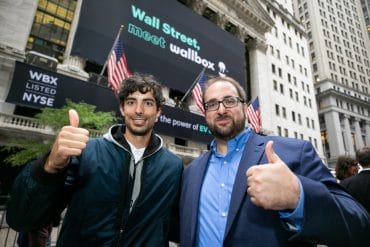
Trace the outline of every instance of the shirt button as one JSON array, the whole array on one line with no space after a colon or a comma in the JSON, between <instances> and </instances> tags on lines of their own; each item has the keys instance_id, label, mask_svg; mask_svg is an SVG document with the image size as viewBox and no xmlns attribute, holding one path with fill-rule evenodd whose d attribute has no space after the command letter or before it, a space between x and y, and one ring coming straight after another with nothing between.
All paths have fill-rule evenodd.
<instances>
[{"instance_id":1,"label":"shirt button","mask_svg":"<svg viewBox=\"0 0 370 247\"><path fill-rule=\"evenodd\" d=\"M239 151L238 147L236 150L237 151Z\"/></svg>"},{"instance_id":2,"label":"shirt button","mask_svg":"<svg viewBox=\"0 0 370 247\"><path fill-rule=\"evenodd\" d=\"M221 215L222 217L226 217L227 215L227 213L226 212L222 212Z\"/></svg>"},{"instance_id":3,"label":"shirt button","mask_svg":"<svg viewBox=\"0 0 370 247\"><path fill-rule=\"evenodd\" d=\"M224 188L225 186L225 184L223 183L221 183L221 188Z\"/></svg>"},{"instance_id":4,"label":"shirt button","mask_svg":"<svg viewBox=\"0 0 370 247\"><path fill-rule=\"evenodd\" d=\"M222 162L225 164L227 164L227 161Z\"/></svg>"}]
</instances>

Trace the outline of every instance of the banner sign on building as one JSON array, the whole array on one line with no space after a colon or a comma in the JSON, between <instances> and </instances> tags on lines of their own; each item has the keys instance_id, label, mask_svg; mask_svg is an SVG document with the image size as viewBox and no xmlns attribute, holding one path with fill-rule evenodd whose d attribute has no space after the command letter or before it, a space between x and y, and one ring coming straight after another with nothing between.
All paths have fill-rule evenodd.
<instances>
[{"instance_id":1,"label":"banner sign on building","mask_svg":"<svg viewBox=\"0 0 370 247\"><path fill-rule=\"evenodd\" d=\"M111 89L89 82L70 77L20 62L16 62L12 83L6 101L13 104L36 108L42 108L46 107L59 108L66 104L66 99L70 99L74 102L84 102L96 106L96 110L107 112L112 111L120 115L119 110L119 103ZM207 143L211 140L211 136L202 116L180 109L167 106L164 106L162 113L155 126L156 131L161 134L167 135L189 140Z\"/></svg>"},{"instance_id":2,"label":"banner sign on building","mask_svg":"<svg viewBox=\"0 0 370 247\"><path fill-rule=\"evenodd\" d=\"M161 115L158 120L155 126L155 130L159 133L165 134L171 136L178 137L183 139L201 142L206 143L210 143L212 138L211 133L204 121L204 117L190 112L168 106L164 106Z\"/></svg>"},{"instance_id":3,"label":"banner sign on building","mask_svg":"<svg viewBox=\"0 0 370 247\"><path fill-rule=\"evenodd\" d=\"M107 1L89 0L82 3L79 22L76 32L72 49L72 55L76 55L103 65L112 46L120 26L124 24L124 29L121 35L125 46L125 50L128 66L131 71L143 72L152 74L169 87L180 91L184 93L190 86L203 67L207 67L206 74L227 75L233 77L245 87L245 60L244 43L177 1L172 0L153 1L141 0L133 1L111 0Z\"/></svg>"},{"instance_id":4,"label":"banner sign on building","mask_svg":"<svg viewBox=\"0 0 370 247\"><path fill-rule=\"evenodd\" d=\"M37 108L49 107L60 108L66 104L66 99L70 99L74 102L84 102L96 106L98 111L117 111L118 107L118 102L114 94L110 89L93 83L80 80L60 74L27 64L16 62L16 64L11 87L6 101L12 103L25 106Z\"/></svg>"}]
</instances>

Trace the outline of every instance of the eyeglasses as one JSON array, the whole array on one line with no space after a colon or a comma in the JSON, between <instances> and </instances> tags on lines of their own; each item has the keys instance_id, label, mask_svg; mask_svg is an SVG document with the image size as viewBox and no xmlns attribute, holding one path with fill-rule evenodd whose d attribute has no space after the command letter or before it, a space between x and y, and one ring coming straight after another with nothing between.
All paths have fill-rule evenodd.
<instances>
[{"instance_id":1,"label":"eyeglasses","mask_svg":"<svg viewBox=\"0 0 370 247\"><path fill-rule=\"evenodd\" d=\"M203 104L206 111L215 111L219 109L220 105L221 102L225 108L231 108L237 106L239 102L244 103L244 99L243 101L241 98L233 96L230 96L226 97L221 100L211 100Z\"/></svg>"}]
</instances>

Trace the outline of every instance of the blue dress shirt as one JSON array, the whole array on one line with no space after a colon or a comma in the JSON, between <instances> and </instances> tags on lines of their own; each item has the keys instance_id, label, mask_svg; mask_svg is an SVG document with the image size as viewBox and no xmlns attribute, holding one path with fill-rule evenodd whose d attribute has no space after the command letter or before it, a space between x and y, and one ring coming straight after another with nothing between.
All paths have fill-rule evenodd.
<instances>
[{"instance_id":1,"label":"blue dress shirt","mask_svg":"<svg viewBox=\"0 0 370 247\"><path fill-rule=\"evenodd\" d=\"M222 246L230 202L231 195L235 178L243 151L246 143L252 130L248 129L229 141L228 142L227 154L223 155L217 152L217 144L214 140L211 144L211 154L206 174L202 186L200 198L197 231L197 235L196 246L211 246L213 247Z\"/></svg>"}]
</instances>

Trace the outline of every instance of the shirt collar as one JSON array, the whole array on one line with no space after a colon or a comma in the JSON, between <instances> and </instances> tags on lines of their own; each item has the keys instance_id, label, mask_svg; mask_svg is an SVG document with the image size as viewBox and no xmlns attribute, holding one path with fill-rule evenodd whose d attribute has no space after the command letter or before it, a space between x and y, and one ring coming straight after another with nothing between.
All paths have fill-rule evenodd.
<instances>
[{"instance_id":1,"label":"shirt collar","mask_svg":"<svg viewBox=\"0 0 370 247\"><path fill-rule=\"evenodd\" d=\"M358 172L366 171L370 171L370 167L365 167L367 168L363 168Z\"/></svg>"},{"instance_id":2,"label":"shirt collar","mask_svg":"<svg viewBox=\"0 0 370 247\"><path fill-rule=\"evenodd\" d=\"M248 128L243 131L238 135L231 139L227 142L227 154L228 154L236 150L237 149L239 150L244 148L244 145L247 141L249 137L251 132L251 128ZM220 155L217 151L217 141L214 139L211 143L210 147L213 155Z\"/></svg>"}]
</instances>

